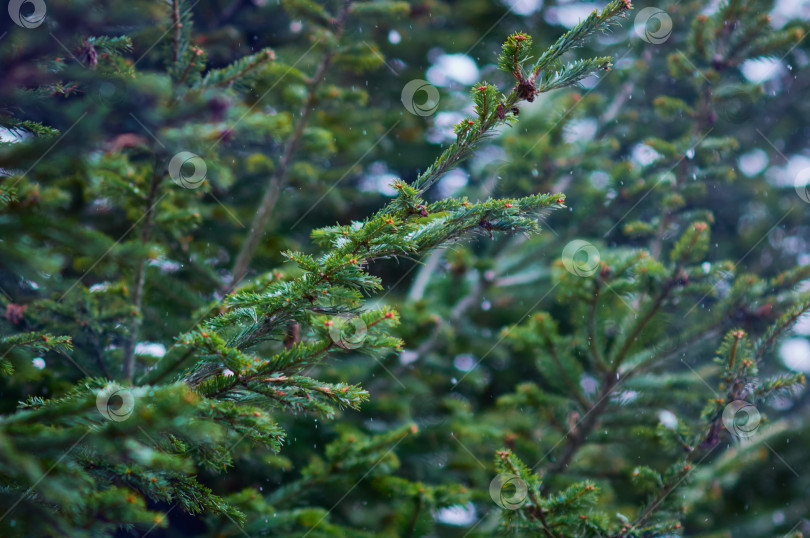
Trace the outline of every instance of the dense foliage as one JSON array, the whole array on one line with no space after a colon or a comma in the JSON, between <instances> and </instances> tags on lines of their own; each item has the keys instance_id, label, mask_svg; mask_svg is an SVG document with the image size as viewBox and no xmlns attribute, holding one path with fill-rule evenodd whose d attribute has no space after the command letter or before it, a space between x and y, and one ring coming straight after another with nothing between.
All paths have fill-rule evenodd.
<instances>
[{"instance_id":1,"label":"dense foliage","mask_svg":"<svg viewBox=\"0 0 810 538\"><path fill-rule=\"evenodd\" d=\"M810 441L804 371L810 371L807 316L810 305L809 163L806 153L807 22L782 18L770 1L674 2L651 6L613 0L565 25L567 4L359 0L263 2L11 1L0 32L0 528L2 536L492 536L798 536L809 530L806 442Z\"/></svg>"}]
</instances>

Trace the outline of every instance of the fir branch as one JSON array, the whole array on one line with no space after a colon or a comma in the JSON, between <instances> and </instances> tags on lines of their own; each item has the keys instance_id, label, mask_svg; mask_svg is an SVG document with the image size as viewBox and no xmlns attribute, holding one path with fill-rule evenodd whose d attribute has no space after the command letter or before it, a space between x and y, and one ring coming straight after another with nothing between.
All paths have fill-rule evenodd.
<instances>
[{"instance_id":1,"label":"fir branch","mask_svg":"<svg viewBox=\"0 0 810 538\"><path fill-rule=\"evenodd\" d=\"M787 330L792 327L801 316L810 311L810 299L806 299L787 311L774 323L769 326L766 332L757 342L755 347L754 356L755 360L759 361L767 349L772 346L778 337Z\"/></svg>"},{"instance_id":2,"label":"fir branch","mask_svg":"<svg viewBox=\"0 0 810 538\"><path fill-rule=\"evenodd\" d=\"M2 350L4 356L16 348L26 348L40 353L50 351L62 352L67 353L72 349L72 339L67 336L55 336L43 331L32 331L34 332L21 333L13 335L0 337L0 350Z\"/></svg>"},{"instance_id":3,"label":"fir branch","mask_svg":"<svg viewBox=\"0 0 810 538\"><path fill-rule=\"evenodd\" d=\"M597 31L604 31L611 25L616 23L616 18L623 15L633 7L630 0L613 0L604 7L601 13L595 10L583 21L558 39L556 43L540 56L538 60L531 69L531 78L536 79L541 72L546 70L555 64L561 56L573 48L582 46L589 37Z\"/></svg>"},{"instance_id":4,"label":"fir branch","mask_svg":"<svg viewBox=\"0 0 810 538\"><path fill-rule=\"evenodd\" d=\"M541 93L576 85L580 81L598 70L610 70L611 58L607 57L600 57L594 58L578 60L544 77L538 90Z\"/></svg>"},{"instance_id":5,"label":"fir branch","mask_svg":"<svg viewBox=\"0 0 810 538\"><path fill-rule=\"evenodd\" d=\"M583 43L594 31L607 27L632 7L629 0L613 0L599 14L595 11L585 20L559 39L556 44L546 51L530 71L531 75L525 77L525 64L529 58L528 54L531 41L525 34L514 34L507 39L498 63L500 69L511 72L518 81L511 91L497 103L489 97L491 92L485 83L483 92L489 99L476 104L479 110L488 110L488 117L481 116L478 121L464 120L456 128L458 139L440 155L431 166L419 175L412 185L420 194L432 186L442 175L452 169L469 156L481 141L492 133L493 129L505 124L510 124L517 119L514 114L504 114L523 100L532 102L539 91L534 83L539 73L568 50ZM541 91L547 91L575 84L595 70L608 68L609 57L579 61L561 70L548 81L550 85ZM472 92L480 91L479 87Z\"/></svg>"},{"instance_id":6,"label":"fir branch","mask_svg":"<svg viewBox=\"0 0 810 538\"><path fill-rule=\"evenodd\" d=\"M539 482L531 472L510 450L502 450L497 452L496 457L496 468L516 476L524 483L527 490L529 505L521 508L521 512L526 513L531 519L538 520L541 526L540 530L549 538L557 538L557 534L553 530L549 522L541 500L538 494L538 490Z\"/></svg>"},{"instance_id":7,"label":"fir branch","mask_svg":"<svg viewBox=\"0 0 810 538\"><path fill-rule=\"evenodd\" d=\"M259 52L242 58L230 65L224 68L209 71L199 85L200 90L212 87L226 87L232 84L236 81L244 81L247 75L267 63L275 60L275 53L272 49L266 48ZM181 80L185 78L185 73Z\"/></svg>"}]
</instances>

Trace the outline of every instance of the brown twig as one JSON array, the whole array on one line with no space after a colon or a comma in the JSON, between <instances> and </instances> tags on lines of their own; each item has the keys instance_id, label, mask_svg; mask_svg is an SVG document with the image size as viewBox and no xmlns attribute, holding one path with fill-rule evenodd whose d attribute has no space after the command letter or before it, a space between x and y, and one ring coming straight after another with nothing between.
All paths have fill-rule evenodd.
<instances>
[{"instance_id":1,"label":"brown twig","mask_svg":"<svg viewBox=\"0 0 810 538\"><path fill-rule=\"evenodd\" d=\"M322 56L309 87L307 96L291 135L287 141L278 168L269 180L258 208L255 214L248 234L235 261L231 280L223 290L227 293L233 290L245 276L272 215L281 190L289 180L289 172L299 150L304 132L315 105L317 92L325 78L334 56L334 50L328 49ZM344 31L350 9L351 1L347 0L344 4L336 22L334 33L334 41L339 41Z\"/></svg>"},{"instance_id":2,"label":"brown twig","mask_svg":"<svg viewBox=\"0 0 810 538\"><path fill-rule=\"evenodd\" d=\"M142 321L141 316L142 305L146 276L146 269L147 261L145 257L138 262L134 281L133 298L133 316L129 326L129 335L124 349L123 368L123 376L126 381L131 382L134 376L135 364L134 350ZM150 241L154 222L154 211L157 195L162 178L158 171L157 161L155 162L149 192L146 200L147 204L143 227L141 231L140 240L144 245Z\"/></svg>"}]
</instances>

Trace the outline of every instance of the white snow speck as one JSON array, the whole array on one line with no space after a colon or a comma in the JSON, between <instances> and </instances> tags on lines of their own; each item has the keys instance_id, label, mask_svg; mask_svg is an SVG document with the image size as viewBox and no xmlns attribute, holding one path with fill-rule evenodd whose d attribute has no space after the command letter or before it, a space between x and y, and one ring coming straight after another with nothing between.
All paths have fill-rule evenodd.
<instances>
[{"instance_id":1,"label":"white snow speck","mask_svg":"<svg viewBox=\"0 0 810 538\"><path fill-rule=\"evenodd\" d=\"M503 2L509 9L513 13L521 15L528 15L542 8L543 4L543 0L503 0Z\"/></svg>"},{"instance_id":2,"label":"white snow speck","mask_svg":"<svg viewBox=\"0 0 810 538\"><path fill-rule=\"evenodd\" d=\"M109 288L109 283L107 282L101 282L103 283L98 283L91 286L90 285L89 292L91 293L95 293L105 291Z\"/></svg>"},{"instance_id":3,"label":"white snow speck","mask_svg":"<svg viewBox=\"0 0 810 538\"><path fill-rule=\"evenodd\" d=\"M166 348L164 344L153 342L140 342L136 344L134 351L136 355L157 357L159 358L164 356L166 352Z\"/></svg>"},{"instance_id":4,"label":"white snow speck","mask_svg":"<svg viewBox=\"0 0 810 538\"><path fill-rule=\"evenodd\" d=\"M795 0L777 0L774 4L774 8L771 12L773 28L780 29L788 22L794 19L810 20L810 5L807 1Z\"/></svg>"},{"instance_id":5,"label":"white snow speck","mask_svg":"<svg viewBox=\"0 0 810 538\"><path fill-rule=\"evenodd\" d=\"M475 367L476 363L475 359L472 355L468 354L460 354L455 357L454 362L454 366L459 370L465 372L469 372Z\"/></svg>"},{"instance_id":6,"label":"white snow speck","mask_svg":"<svg viewBox=\"0 0 810 538\"><path fill-rule=\"evenodd\" d=\"M741 65L741 70L746 79L755 84L762 83L775 77L783 70L783 66L780 60L774 59L758 59L754 60L747 60Z\"/></svg>"},{"instance_id":7,"label":"white snow speck","mask_svg":"<svg viewBox=\"0 0 810 538\"><path fill-rule=\"evenodd\" d=\"M597 380L590 376L583 376L580 382L580 385L586 394L591 394L595 392L598 386Z\"/></svg>"},{"instance_id":8,"label":"white snow speck","mask_svg":"<svg viewBox=\"0 0 810 538\"><path fill-rule=\"evenodd\" d=\"M678 420L675 414L670 411L666 410L661 410L658 414L659 421L667 428L674 430L677 426Z\"/></svg>"},{"instance_id":9,"label":"white snow speck","mask_svg":"<svg viewBox=\"0 0 810 538\"><path fill-rule=\"evenodd\" d=\"M576 25L582 20L588 17L593 10L602 7L594 3L577 3L573 4L550 7L545 11L545 19L548 24L558 24L570 29Z\"/></svg>"},{"instance_id":10,"label":"white snow speck","mask_svg":"<svg viewBox=\"0 0 810 538\"><path fill-rule=\"evenodd\" d=\"M663 156L660 154L651 147L645 144L637 144L632 151L631 160L642 166L646 166L654 162Z\"/></svg>"},{"instance_id":11,"label":"white snow speck","mask_svg":"<svg viewBox=\"0 0 810 538\"><path fill-rule=\"evenodd\" d=\"M452 142L456 140L456 136L453 130L453 126L465 117L462 113L456 112L440 112L435 115L433 125L427 135L427 139L430 143L437 144L444 142Z\"/></svg>"},{"instance_id":12,"label":"white snow speck","mask_svg":"<svg viewBox=\"0 0 810 538\"><path fill-rule=\"evenodd\" d=\"M751 177L758 175L768 166L769 161L767 153L764 150L757 148L744 154L738 159L740 169L746 176Z\"/></svg>"},{"instance_id":13,"label":"white snow speck","mask_svg":"<svg viewBox=\"0 0 810 538\"><path fill-rule=\"evenodd\" d=\"M447 198L452 196L460 189L467 185L469 178L469 174L465 171L463 169L457 168L446 173L438 183L437 186L439 192L442 198Z\"/></svg>"},{"instance_id":14,"label":"white snow speck","mask_svg":"<svg viewBox=\"0 0 810 538\"><path fill-rule=\"evenodd\" d=\"M440 509L435 514L435 519L447 525L466 526L475 522L477 518L475 506L470 502L465 505L458 505Z\"/></svg>"},{"instance_id":15,"label":"white snow speck","mask_svg":"<svg viewBox=\"0 0 810 538\"><path fill-rule=\"evenodd\" d=\"M791 338L784 341L779 348L779 354L784 364L789 368L794 371L810 373L810 342L805 338Z\"/></svg>"},{"instance_id":16,"label":"white snow speck","mask_svg":"<svg viewBox=\"0 0 810 538\"><path fill-rule=\"evenodd\" d=\"M796 324L793 329L793 333L801 335L810 336L810 313L807 313L798 318Z\"/></svg>"},{"instance_id":17,"label":"white snow speck","mask_svg":"<svg viewBox=\"0 0 810 538\"><path fill-rule=\"evenodd\" d=\"M563 139L568 143L579 142L579 141L583 142L592 140L597 132L598 124L595 119L583 119L573 120L566 125L563 134Z\"/></svg>"},{"instance_id":18,"label":"white snow speck","mask_svg":"<svg viewBox=\"0 0 810 538\"><path fill-rule=\"evenodd\" d=\"M624 391L617 395L615 399L619 405L623 406L631 403L636 400L638 396L638 391L629 390L628 391Z\"/></svg>"},{"instance_id":19,"label":"white snow speck","mask_svg":"<svg viewBox=\"0 0 810 538\"><path fill-rule=\"evenodd\" d=\"M766 174L769 179L774 185L794 188L806 185L810 183L810 174L806 171L810 169L810 158L803 155L792 155L786 165L782 167L776 166L772 166L767 170Z\"/></svg>"},{"instance_id":20,"label":"white snow speck","mask_svg":"<svg viewBox=\"0 0 810 538\"><path fill-rule=\"evenodd\" d=\"M392 197L397 195L398 191L393 186L394 182L398 179L396 175L390 172L385 163L379 162L375 162L370 165L367 174L361 179L360 188L364 191L378 192L386 196Z\"/></svg>"},{"instance_id":21,"label":"white snow speck","mask_svg":"<svg viewBox=\"0 0 810 538\"><path fill-rule=\"evenodd\" d=\"M606 188L610 181L610 175L603 171L595 171L590 175L589 180L590 182L595 188L600 189Z\"/></svg>"},{"instance_id":22,"label":"white snow speck","mask_svg":"<svg viewBox=\"0 0 810 538\"><path fill-rule=\"evenodd\" d=\"M404 350L400 353L399 360L402 365L406 365L410 364L414 362L418 359L418 355L415 351L409 350Z\"/></svg>"},{"instance_id":23,"label":"white snow speck","mask_svg":"<svg viewBox=\"0 0 810 538\"><path fill-rule=\"evenodd\" d=\"M475 83L479 77L479 69L475 61L467 54L442 54L436 58L434 65L429 68L426 73L426 77L429 82L437 86L449 86L453 81L464 85L469 85Z\"/></svg>"}]
</instances>

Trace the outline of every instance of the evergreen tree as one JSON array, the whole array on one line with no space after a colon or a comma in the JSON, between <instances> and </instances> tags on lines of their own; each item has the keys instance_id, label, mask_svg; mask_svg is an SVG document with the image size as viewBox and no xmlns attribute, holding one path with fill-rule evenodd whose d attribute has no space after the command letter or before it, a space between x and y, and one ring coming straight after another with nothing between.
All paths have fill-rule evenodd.
<instances>
[{"instance_id":1,"label":"evergreen tree","mask_svg":"<svg viewBox=\"0 0 810 538\"><path fill-rule=\"evenodd\" d=\"M806 486L799 472L807 457L792 439L805 439L803 373L784 371L773 349L810 308L809 267L802 255L806 193L774 186L764 168L740 178L740 163L764 139L780 158L802 150L793 137L776 137L795 128L784 99L800 82L753 84L743 75L746 62L767 57L799 66L807 48L801 23L771 28L770 1L728 2L713 10L698 1L632 10L629 0L612 0L565 31L485 2L455 4L373 1L249 3L134 2L113 6L83 1L9 4L10 25L1 38L0 247L0 366L4 372L0 429L0 527L4 536L98 535L486 536L500 531L529 536L769 535L799 532ZM468 92L402 83L404 71L421 80L421 58L435 46L459 50L456 39L490 66ZM429 130L438 99L459 114L449 145L437 152ZM517 28L496 53L492 9L505 25L543 29L544 44ZM762 488L774 471L785 485L773 501L738 491ZM452 196L440 181L462 165L473 180ZM367 181L396 169L387 201L367 188ZM778 124L757 126L757 114L775 108ZM411 41L396 58L390 31ZM786 515L762 518L788 501L797 506Z\"/></svg>"}]
</instances>

